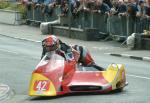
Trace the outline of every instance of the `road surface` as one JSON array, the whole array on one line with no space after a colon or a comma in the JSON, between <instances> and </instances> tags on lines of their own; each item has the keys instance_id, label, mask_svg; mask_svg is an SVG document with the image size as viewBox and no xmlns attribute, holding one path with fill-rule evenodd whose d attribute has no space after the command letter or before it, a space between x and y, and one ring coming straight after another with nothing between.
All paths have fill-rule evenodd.
<instances>
[{"instance_id":1,"label":"road surface","mask_svg":"<svg viewBox=\"0 0 150 103\"><path fill-rule=\"evenodd\" d=\"M9 85L13 93L13 95L12 95L5 100L1 101L0 102L9 103L63 103L149 103L150 97L150 90L149 92L150 84L150 66L149 68L150 63L148 62L130 59L128 58L124 58L114 57L109 55L103 54L108 51L105 46L106 50L95 48L91 48L91 46L96 47L94 46L98 46L98 44L89 44L90 51L96 62L98 64L106 68L110 63L122 63L126 65L127 76L127 80L130 84L125 88L123 92L106 94L79 94L69 95L58 97L29 97L28 94L28 88L31 75L32 72L40 60L42 47L41 49L41 43L32 42L28 41L20 40L2 36L0 36L0 82ZM112 46L111 50L115 49L115 45L114 47Z\"/></svg>"}]
</instances>

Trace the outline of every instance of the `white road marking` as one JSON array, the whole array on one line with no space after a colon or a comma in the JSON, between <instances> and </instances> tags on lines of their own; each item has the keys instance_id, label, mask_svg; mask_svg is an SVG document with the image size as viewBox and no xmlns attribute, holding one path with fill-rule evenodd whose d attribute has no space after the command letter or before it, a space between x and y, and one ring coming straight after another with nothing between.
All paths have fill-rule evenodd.
<instances>
[{"instance_id":1,"label":"white road marking","mask_svg":"<svg viewBox=\"0 0 150 103\"><path fill-rule=\"evenodd\" d=\"M150 57L143 57L143 60L148 61L150 61Z\"/></svg>"},{"instance_id":2,"label":"white road marking","mask_svg":"<svg viewBox=\"0 0 150 103\"><path fill-rule=\"evenodd\" d=\"M124 57L130 57L132 55L126 54L120 54Z\"/></svg>"},{"instance_id":3,"label":"white road marking","mask_svg":"<svg viewBox=\"0 0 150 103\"><path fill-rule=\"evenodd\" d=\"M19 54L19 53L12 51L11 51L4 49L0 49L0 51L11 53L15 54Z\"/></svg>"},{"instance_id":4,"label":"white road marking","mask_svg":"<svg viewBox=\"0 0 150 103\"><path fill-rule=\"evenodd\" d=\"M127 76L137 78L150 80L150 77L138 76L138 75L126 74Z\"/></svg>"},{"instance_id":5,"label":"white road marking","mask_svg":"<svg viewBox=\"0 0 150 103\"><path fill-rule=\"evenodd\" d=\"M114 47L92 47L93 49L104 50L110 49L114 49Z\"/></svg>"},{"instance_id":6,"label":"white road marking","mask_svg":"<svg viewBox=\"0 0 150 103\"><path fill-rule=\"evenodd\" d=\"M99 49L99 47L92 47L95 49Z\"/></svg>"},{"instance_id":7,"label":"white road marking","mask_svg":"<svg viewBox=\"0 0 150 103\"><path fill-rule=\"evenodd\" d=\"M120 48L118 47L105 47L107 46L103 47L105 46L101 47L95 47L97 46L91 48L101 50L113 49Z\"/></svg>"},{"instance_id":8,"label":"white road marking","mask_svg":"<svg viewBox=\"0 0 150 103\"><path fill-rule=\"evenodd\" d=\"M2 36L3 36L16 39L29 41L39 43L41 43L41 41L39 41L31 39L23 38L19 37L15 37L6 35L0 34Z\"/></svg>"},{"instance_id":9,"label":"white road marking","mask_svg":"<svg viewBox=\"0 0 150 103\"><path fill-rule=\"evenodd\" d=\"M109 55L112 53L105 53L103 54Z\"/></svg>"},{"instance_id":10,"label":"white road marking","mask_svg":"<svg viewBox=\"0 0 150 103\"><path fill-rule=\"evenodd\" d=\"M37 41L32 39L22 38L18 37L14 37L12 38L23 40L34 42L40 43L42 41Z\"/></svg>"}]
</instances>

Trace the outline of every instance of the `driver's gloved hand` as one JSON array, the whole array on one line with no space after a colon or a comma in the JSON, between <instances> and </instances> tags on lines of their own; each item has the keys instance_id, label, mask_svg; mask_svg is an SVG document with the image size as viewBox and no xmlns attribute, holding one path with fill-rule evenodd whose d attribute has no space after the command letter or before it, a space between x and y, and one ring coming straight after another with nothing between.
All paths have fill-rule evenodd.
<instances>
[{"instance_id":1,"label":"driver's gloved hand","mask_svg":"<svg viewBox=\"0 0 150 103\"><path fill-rule=\"evenodd\" d=\"M71 52L71 47L65 44L66 43L61 43L61 45L60 49L66 53L69 52Z\"/></svg>"},{"instance_id":2,"label":"driver's gloved hand","mask_svg":"<svg viewBox=\"0 0 150 103\"><path fill-rule=\"evenodd\" d=\"M72 52L68 52L64 55L66 55L66 59L67 61L71 61L74 60L74 57Z\"/></svg>"}]
</instances>

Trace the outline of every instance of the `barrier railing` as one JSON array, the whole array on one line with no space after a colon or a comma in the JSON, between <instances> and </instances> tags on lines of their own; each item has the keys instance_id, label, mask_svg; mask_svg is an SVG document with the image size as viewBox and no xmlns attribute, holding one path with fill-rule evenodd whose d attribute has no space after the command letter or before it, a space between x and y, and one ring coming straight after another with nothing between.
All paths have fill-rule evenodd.
<instances>
[{"instance_id":1,"label":"barrier railing","mask_svg":"<svg viewBox=\"0 0 150 103\"><path fill-rule=\"evenodd\" d=\"M111 16L109 16L108 19L108 26L109 34L115 36L119 36L125 38L126 38L126 37L128 34L128 25L127 18L123 16L121 17L119 17L115 15Z\"/></svg>"},{"instance_id":2,"label":"barrier railing","mask_svg":"<svg viewBox=\"0 0 150 103\"><path fill-rule=\"evenodd\" d=\"M144 29L145 30L150 30L150 20L146 18L136 18L135 23L135 27L136 25L135 29L136 27L135 32L138 33L142 33Z\"/></svg>"},{"instance_id":3,"label":"barrier railing","mask_svg":"<svg viewBox=\"0 0 150 103\"><path fill-rule=\"evenodd\" d=\"M28 5L27 6L27 19L28 21L39 22L46 22L53 21L57 19L58 19L58 15L60 14L60 8L58 7L52 10L54 11L50 14L51 13L44 13L43 11L43 7L39 6L36 7L32 4Z\"/></svg>"},{"instance_id":4,"label":"barrier railing","mask_svg":"<svg viewBox=\"0 0 150 103\"><path fill-rule=\"evenodd\" d=\"M109 16L104 14L88 12L79 12L78 14L74 16L72 14L71 19L71 27L82 29L89 28L95 28L99 30L99 32L102 32L110 35L111 36L116 36L120 38L124 38L125 39L134 32L136 33L140 33L144 31L142 30L150 30L150 20L149 20L145 18L139 18L127 16L121 16L115 15ZM58 19L58 15L61 15L61 9L60 7L56 7L51 15L45 13L44 15L42 12L42 11L41 7L36 7L35 9L32 5L27 7L27 20L29 20L37 22L49 22ZM65 26L69 26L69 16L60 16L61 25Z\"/></svg>"}]
</instances>

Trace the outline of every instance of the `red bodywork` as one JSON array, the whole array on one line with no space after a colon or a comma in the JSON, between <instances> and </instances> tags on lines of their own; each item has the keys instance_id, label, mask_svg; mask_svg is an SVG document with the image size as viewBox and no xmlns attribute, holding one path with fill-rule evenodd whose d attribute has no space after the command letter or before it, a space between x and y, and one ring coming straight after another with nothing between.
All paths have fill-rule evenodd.
<instances>
[{"instance_id":1,"label":"red bodywork","mask_svg":"<svg viewBox=\"0 0 150 103\"><path fill-rule=\"evenodd\" d=\"M36 68L33 72L33 74L39 74L49 79L41 82L40 86L41 86L43 90L48 90L50 87L51 89L50 84L48 80L50 80L53 84L56 91L56 95L60 95L68 93L79 92L103 92L101 93L112 91L112 86L103 76L103 71L100 71L93 67L84 67L77 64L75 60L72 59L72 60L67 61L62 57L56 54L54 54L53 57L49 57L52 59L42 59L38 66ZM36 80L33 87L30 88L34 88L35 91L37 88L37 86L41 81ZM55 59L58 58L60 59Z\"/></svg>"}]
</instances>

